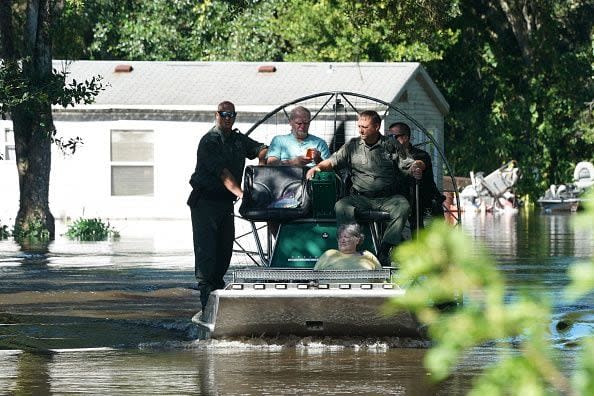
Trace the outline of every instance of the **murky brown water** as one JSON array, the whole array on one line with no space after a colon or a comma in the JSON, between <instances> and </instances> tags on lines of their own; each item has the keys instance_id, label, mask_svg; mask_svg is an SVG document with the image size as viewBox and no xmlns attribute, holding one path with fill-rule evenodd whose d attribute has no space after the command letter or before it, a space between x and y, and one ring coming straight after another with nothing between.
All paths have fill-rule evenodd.
<instances>
[{"instance_id":1,"label":"murky brown water","mask_svg":"<svg viewBox=\"0 0 594 396\"><path fill-rule=\"evenodd\" d=\"M305 338L289 337L273 339L200 340L190 318L197 311L198 300L196 292L190 289L193 275L191 228L188 222L123 222L114 224L123 234L118 242L76 243L60 238L51 246L48 255L24 255L11 241L0 241L0 394L200 394L211 395L344 394L449 395L466 393L474 376L493 360L502 347L489 345L476 349L461 362L453 376L444 383L434 385L422 366L425 344L416 340L349 338ZM594 235L574 231L570 224L572 215L521 215L471 216L464 217L464 230L485 244L495 255L510 284L510 298L525 288L544 292L554 303L554 319L551 325L551 336L557 348L559 363L567 373L572 370L576 339L594 331L594 297L590 296L574 304L565 304L560 297L567 280L565 272L569 264L591 256L594 251ZM563 319L569 326L557 326Z\"/></svg>"}]
</instances>

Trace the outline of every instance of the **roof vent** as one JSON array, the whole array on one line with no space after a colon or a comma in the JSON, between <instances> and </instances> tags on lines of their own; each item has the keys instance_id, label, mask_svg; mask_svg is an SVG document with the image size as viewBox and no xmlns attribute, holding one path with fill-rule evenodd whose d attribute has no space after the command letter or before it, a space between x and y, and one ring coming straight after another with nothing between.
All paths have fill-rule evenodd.
<instances>
[{"instance_id":1,"label":"roof vent","mask_svg":"<svg viewBox=\"0 0 594 396\"><path fill-rule=\"evenodd\" d=\"M130 65L124 64L116 65L116 66L114 70L115 73L129 73L133 71L133 67Z\"/></svg>"},{"instance_id":2,"label":"roof vent","mask_svg":"<svg viewBox=\"0 0 594 396\"><path fill-rule=\"evenodd\" d=\"M277 68L273 65L263 65L258 67L258 73L272 73L276 72Z\"/></svg>"}]
</instances>

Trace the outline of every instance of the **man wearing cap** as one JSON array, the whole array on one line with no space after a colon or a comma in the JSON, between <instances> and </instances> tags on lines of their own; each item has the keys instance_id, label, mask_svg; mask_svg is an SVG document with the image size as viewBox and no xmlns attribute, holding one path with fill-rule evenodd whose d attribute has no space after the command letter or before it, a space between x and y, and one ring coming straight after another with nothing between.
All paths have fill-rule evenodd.
<instances>
[{"instance_id":1,"label":"man wearing cap","mask_svg":"<svg viewBox=\"0 0 594 396\"><path fill-rule=\"evenodd\" d=\"M201 139L198 147L196 168L190 179L192 190L187 202L191 210L191 214L195 260L195 271L203 312L211 291L223 288L225 284L223 278L228 269L231 260L234 235L234 201L243 197L241 182L246 158L251 159L259 158L259 164L264 164L267 150L267 146L254 140L232 128L237 115L234 104L228 101L219 103L215 118L215 125Z\"/></svg>"}]
</instances>

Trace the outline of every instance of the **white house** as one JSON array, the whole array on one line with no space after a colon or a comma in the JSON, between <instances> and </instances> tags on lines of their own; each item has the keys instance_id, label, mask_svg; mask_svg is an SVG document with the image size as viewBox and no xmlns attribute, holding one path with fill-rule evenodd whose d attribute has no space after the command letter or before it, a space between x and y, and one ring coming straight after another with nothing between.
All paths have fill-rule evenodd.
<instances>
[{"instance_id":1,"label":"white house","mask_svg":"<svg viewBox=\"0 0 594 396\"><path fill-rule=\"evenodd\" d=\"M54 120L59 136L66 138L80 136L84 143L73 155L64 155L55 149L53 153L50 186L50 207L56 218L99 217L106 219L181 219L190 216L185 201L190 191L188 180L194 169L199 138L213 125L215 106L223 100L233 101L239 114L235 126L245 133L266 114L281 105L296 99L321 92L354 92L392 104L413 118L431 134L442 152L444 122L449 106L420 63L304 63L248 62L143 62L121 61L78 61L70 63L54 61L54 68L68 70L70 78L81 81L100 74L108 87L98 95L93 105L54 109ZM14 156L14 142L11 120L0 120L0 152L4 158L0 163L0 220L10 225L18 210L18 182ZM275 134L290 131L282 112L268 121L249 135L268 144ZM324 137L330 144L333 120L322 112L311 124L310 133ZM324 105L322 97L304 102L314 114ZM353 118L346 117L346 138L355 134ZM391 110L384 114L386 124L403 117ZM434 169L438 178L442 175L441 162L435 157Z\"/></svg>"}]
</instances>

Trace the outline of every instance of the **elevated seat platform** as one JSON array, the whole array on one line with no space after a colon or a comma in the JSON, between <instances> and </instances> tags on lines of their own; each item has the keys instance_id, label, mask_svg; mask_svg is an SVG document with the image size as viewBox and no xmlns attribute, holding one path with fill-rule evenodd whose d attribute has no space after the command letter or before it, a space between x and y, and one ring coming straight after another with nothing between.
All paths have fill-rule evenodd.
<instances>
[{"instance_id":1,"label":"elevated seat platform","mask_svg":"<svg viewBox=\"0 0 594 396\"><path fill-rule=\"evenodd\" d=\"M312 268L323 253L329 249L336 249L338 245L336 237L336 224L334 205L345 191L340 178L333 172L317 172L313 180L308 181L305 176L309 168L293 166L247 166L244 175L244 196L239 211L242 217L250 221L258 246L262 246L254 222L268 222L267 240L268 250L266 255L261 248L261 261L265 266L283 268ZM381 224L390 218L386 211L356 211L356 219L363 227L366 237L362 248L377 254L382 232Z\"/></svg>"}]
</instances>

